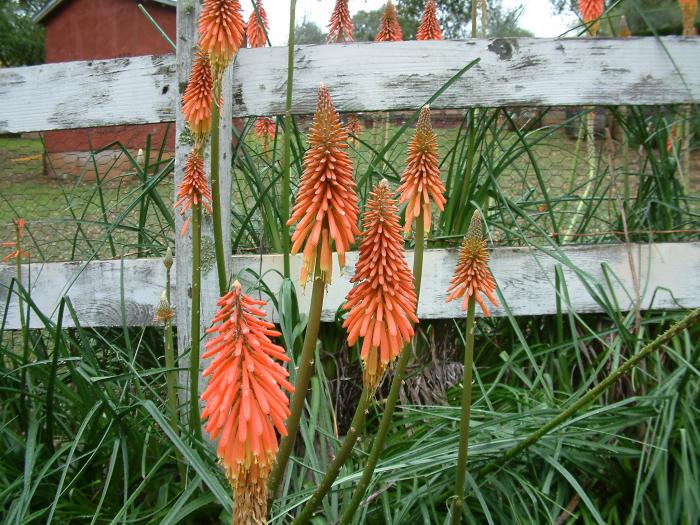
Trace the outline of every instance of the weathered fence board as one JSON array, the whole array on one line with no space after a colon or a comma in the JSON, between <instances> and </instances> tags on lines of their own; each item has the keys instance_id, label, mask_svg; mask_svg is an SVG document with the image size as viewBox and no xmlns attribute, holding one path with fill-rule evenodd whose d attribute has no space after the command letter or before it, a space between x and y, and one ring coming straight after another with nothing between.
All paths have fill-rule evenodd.
<instances>
[{"instance_id":1,"label":"weathered fence board","mask_svg":"<svg viewBox=\"0 0 700 525\"><path fill-rule=\"evenodd\" d=\"M30 67L0 69L0 133L7 133L93 127L124 124L136 124L175 121L177 91L175 59L173 55L162 55L48 64Z\"/></svg>"},{"instance_id":2,"label":"weathered fence board","mask_svg":"<svg viewBox=\"0 0 700 525\"><path fill-rule=\"evenodd\" d=\"M599 39L512 39L345 44L297 47L293 110L297 114L313 112L317 86L322 80L329 86L339 111L377 111L419 107L441 86L474 58L482 59L432 105L440 108L574 105L652 105L696 102L700 100L700 39L668 36L661 38ZM175 120L177 84L174 56L151 56L100 61L76 62L0 70L0 133L48 130ZM286 47L241 50L234 65L233 116L280 114L284 111L286 80Z\"/></svg>"},{"instance_id":3,"label":"weathered fence board","mask_svg":"<svg viewBox=\"0 0 700 525\"><path fill-rule=\"evenodd\" d=\"M514 315L543 315L556 313L554 277L556 264L562 264L570 303L563 307L580 312L600 312L604 310L589 291L598 284L611 296L602 265L608 266L614 294L622 310L631 309L633 293L626 248L622 245L572 246L551 254L524 248L496 248L492 253L492 269L502 294ZM25 268L24 283L31 277L32 299L44 314L54 313L60 297L64 294L70 297L84 326L121 326L123 322L120 300L125 299L126 324L133 326L153 325L154 310L165 284L165 272L160 259L123 260L124 280L121 261L97 261L89 263L59 263L33 264ZM700 306L700 243L658 243L631 246L640 277L643 308L675 309ZM445 304L445 291L456 261L456 250L433 249L426 252L419 315L423 319L461 317L463 313L456 302ZM253 284L252 270L259 275L265 275L265 281L272 290L279 290L282 255L244 255L232 257L232 271L244 283ZM324 301L323 318L326 322L333 320L350 287L349 278L353 274L357 252L348 253L348 266L342 275L335 267L334 279ZM0 266L0 290L6 291L15 272L13 265ZM14 297L7 314L7 328L19 329L19 317ZM209 313L219 295L214 285L203 298L203 305L208 304ZM309 296L298 286L300 310L307 310ZM299 256L292 258L292 275L299 275L301 260ZM506 310L502 307L493 309L493 315L504 316ZM41 327L39 320L33 314L30 326ZM64 320L64 325L71 326L71 320ZM66 282L73 285L66 290ZM211 318L203 317L204 324Z\"/></svg>"}]
</instances>

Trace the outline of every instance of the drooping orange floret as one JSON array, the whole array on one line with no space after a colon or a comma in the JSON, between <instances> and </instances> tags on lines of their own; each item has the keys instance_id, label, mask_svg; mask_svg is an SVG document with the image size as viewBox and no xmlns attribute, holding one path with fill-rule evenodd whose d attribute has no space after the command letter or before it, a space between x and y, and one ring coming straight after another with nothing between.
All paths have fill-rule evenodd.
<instances>
[{"instance_id":1,"label":"drooping orange floret","mask_svg":"<svg viewBox=\"0 0 700 525\"><path fill-rule=\"evenodd\" d=\"M427 0L424 11L416 36L416 40L442 40L443 37L437 17L437 5L435 0Z\"/></svg>"},{"instance_id":2,"label":"drooping orange floret","mask_svg":"<svg viewBox=\"0 0 700 525\"><path fill-rule=\"evenodd\" d=\"M24 235L25 221L22 217L18 219L13 219L13 223L15 228L15 241L1 243L1 246L8 248L12 250L9 254L7 254L2 258L2 262L6 262L15 259L29 259L29 253L21 248L21 242Z\"/></svg>"},{"instance_id":3,"label":"drooping orange floret","mask_svg":"<svg viewBox=\"0 0 700 525\"><path fill-rule=\"evenodd\" d=\"M483 293L495 307L499 305L493 294L496 287L494 279L488 265L489 255L487 244L483 236L483 228L480 213L476 210L472 217L469 229L460 248L459 257L454 276L447 291L449 295L446 302L449 302L457 298L464 297L462 309L467 309L469 298L473 295L476 301L481 307L486 317L491 316L481 295Z\"/></svg>"},{"instance_id":4,"label":"drooping orange floret","mask_svg":"<svg viewBox=\"0 0 700 525\"><path fill-rule=\"evenodd\" d=\"M698 4L698 0L679 0L680 7L682 12L683 26L683 36L697 36L697 31L695 27L695 21L697 16Z\"/></svg>"},{"instance_id":5,"label":"drooping orange floret","mask_svg":"<svg viewBox=\"0 0 700 525\"><path fill-rule=\"evenodd\" d=\"M188 83L183 98L182 113L199 147L209 133L211 126L213 102L212 92L213 88L212 72L208 55L200 49L195 56Z\"/></svg>"},{"instance_id":6,"label":"drooping orange floret","mask_svg":"<svg viewBox=\"0 0 700 525\"><path fill-rule=\"evenodd\" d=\"M254 129L256 135L266 144L271 140L275 139L277 128L277 124L275 118L263 117L258 117L255 122Z\"/></svg>"},{"instance_id":7,"label":"drooping orange floret","mask_svg":"<svg viewBox=\"0 0 700 525\"><path fill-rule=\"evenodd\" d=\"M359 251L359 257L351 283L356 283L347 296L347 301L343 308L350 311L343 325L348 331L348 344L353 345L360 337L364 337L360 355L364 365L364 384L371 389L375 389L381 380L387 368L399 354L404 344L410 340L414 333L413 324L418 322L416 315L416 296L413 276L406 261L396 201L386 180L382 180L370 194L363 218L364 231Z\"/></svg>"},{"instance_id":8,"label":"drooping orange floret","mask_svg":"<svg viewBox=\"0 0 700 525\"><path fill-rule=\"evenodd\" d=\"M327 285L331 280L333 243L338 255L339 267L345 267L345 256L359 231L357 224L359 212L351 161L346 150L348 135L332 102L328 89L321 83L318 94L317 108L310 130L308 140L310 146L304 157L304 167L294 207L288 225L298 222L292 238L293 243L291 253L296 254L303 248L303 262L300 280L304 284L311 275L316 263L317 252L320 246L319 266L322 278Z\"/></svg>"},{"instance_id":9,"label":"drooping orange floret","mask_svg":"<svg viewBox=\"0 0 700 525\"><path fill-rule=\"evenodd\" d=\"M265 321L264 301L253 299L242 292L240 283L235 280L229 292L218 300L219 309L212 322L213 326L206 332L219 334L205 344L203 359L213 358L202 376L210 378L208 384L201 396L205 406L201 417L206 422L205 429L213 440L218 439L217 453L235 493L233 523L248 524L266 523L267 505L267 479L278 448L278 435L286 435L285 419L289 416L289 400L284 391L293 392L295 388L287 381L288 371L277 361L286 362L290 361L283 348L273 343L270 338L281 335L270 322Z\"/></svg>"},{"instance_id":10,"label":"drooping orange floret","mask_svg":"<svg viewBox=\"0 0 700 525\"><path fill-rule=\"evenodd\" d=\"M438 144L431 123L429 106L424 106L421 110L414 136L409 144L407 165L401 177L401 184L399 191L401 204L407 202L405 222L405 231L409 233L414 219L419 216L421 209L423 210L423 223L425 231L429 231L431 226L431 202L435 203L439 210L443 211L445 202L444 192L445 188L440 178L440 171L438 157Z\"/></svg>"},{"instance_id":11,"label":"drooping orange floret","mask_svg":"<svg viewBox=\"0 0 700 525\"><path fill-rule=\"evenodd\" d=\"M379 32L377 34L375 38L375 42L394 41L402 41L403 37L402 30L398 20L397 13L393 3L389 0L386 5L384 13L381 20Z\"/></svg>"},{"instance_id":12,"label":"drooping orange floret","mask_svg":"<svg viewBox=\"0 0 700 525\"><path fill-rule=\"evenodd\" d=\"M243 42L245 29L239 0L204 0L199 20L200 47L209 53L215 81L218 84L224 71L240 48Z\"/></svg>"},{"instance_id":13,"label":"drooping orange floret","mask_svg":"<svg viewBox=\"0 0 700 525\"><path fill-rule=\"evenodd\" d=\"M247 43L250 48L256 48L263 47L267 44L266 31L269 31L269 25L266 12L263 7L262 0L257 0L256 7L258 15L256 15L256 9L252 12L248 22L246 31L247 39Z\"/></svg>"},{"instance_id":14,"label":"drooping orange floret","mask_svg":"<svg viewBox=\"0 0 700 525\"><path fill-rule=\"evenodd\" d=\"M193 149L188 156L184 172L184 176L178 191L178 201L174 204L175 208L182 206L179 213L184 216L189 208L197 204L201 204L207 212L211 213L211 192L204 168L204 162L197 149ZM184 236L187 230L190 218L185 221L180 235Z\"/></svg>"},{"instance_id":15,"label":"drooping orange floret","mask_svg":"<svg viewBox=\"0 0 700 525\"><path fill-rule=\"evenodd\" d=\"M337 0L328 26L329 30L327 40L328 43L354 42L354 28L348 5L348 0Z\"/></svg>"},{"instance_id":16,"label":"drooping orange floret","mask_svg":"<svg viewBox=\"0 0 700 525\"><path fill-rule=\"evenodd\" d=\"M354 135L358 135L362 132L363 128L358 116L355 114L351 114L347 120L346 128L349 134Z\"/></svg>"},{"instance_id":17,"label":"drooping orange floret","mask_svg":"<svg viewBox=\"0 0 700 525\"><path fill-rule=\"evenodd\" d=\"M588 30L591 36L595 36L600 28L600 24L599 20L604 11L604 0L579 0L579 9L581 18L585 24L589 25Z\"/></svg>"}]
</instances>

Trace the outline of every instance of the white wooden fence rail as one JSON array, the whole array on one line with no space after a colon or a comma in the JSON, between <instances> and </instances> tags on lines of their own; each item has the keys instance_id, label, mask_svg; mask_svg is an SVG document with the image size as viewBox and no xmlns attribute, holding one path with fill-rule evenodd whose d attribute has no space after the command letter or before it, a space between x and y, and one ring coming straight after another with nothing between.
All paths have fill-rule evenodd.
<instances>
[{"instance_id":1,"label":"white wooden fence rail","mask_svg":"<svg viewBox=\"0 0 700 525\"><path fill-rule=\"evenodd\" d=\"M651 105L689 103L700 101L700 39L668 36L663 38L597 39L508 39L456 41L340 44L329 46L299 46L296 50L293 113L312 113L318 84L322 81L328 85L340 111L374 111L417 108L470 61L480 57L480 63L461 78L432 105L437 108L573 105ZM175 55L165 55L51 64L31 67L0 69L0 133L66 129L112 125L175 121L177 94L182 91L182 74L178 80ZM233 117L283 113L286 84L286 47L241 50L234 65L234 81L231 96Z\"/></svg>"},{"instance_id":2,"label":"white wooden fence rail","mask_svg":"<svg viewBox=\"0 0 700 525\"><path fill-rule=\"evenodd\" d=\"M570 247L549 253L522 248L497 248L493 251L491 267L503 297L515 316L552 314L556 312L555 265L562 264L570 303L563 300L564 308L582 312L600 312L604 310L589 291L599 285L609 298L615 297L622 311L632 308L632 284L626 247L620 244ZM24 283L30 282L31 298L45 315L55 314L61 295L67 295L75 307L80 323L85 326L141 326L153 324L153 315L165 283L165 271L160 258L117 261L107 261L33 264L25 268ZM692 243L660 243L632 246L632 253L640 275L643 308L673 309L700 307L700 242ZM456 250L431 249L426 252L419 315L423 319L463 317L458 302L445 303L445 292L456 261ZM265 281L273 292L279 289L282 259L280 255L245 255L232 257L232 270L247 285L255 282L247 268L265 276ZM324 301L323 320L332 321L350 288L349 277L353 274L357 252L348 254L348 266L342 275L335 267L335 276ZM15 274L15 267L3 264L0 268L0 289L6 290ZM7 313L7 328L16 329L21 326L15 297ZM218 295L214 284L206 289L201 304L215 304ZM307 310L309 296L297 286L301 311ZM292 274L298 277L301 259L292 258ZM41 327L41 322L33 314L30 326ZM495 316L505 316L505 308L492 309ZM126 319L122 317L121 300L123 296ZM64 319L63 326L73 326L72 320ZM6 301L0 302L0 319ZM604 275L604 266L608 266L609 280ZM211 318L203 318L204 324Z\"/></svg>"}]
</instances>

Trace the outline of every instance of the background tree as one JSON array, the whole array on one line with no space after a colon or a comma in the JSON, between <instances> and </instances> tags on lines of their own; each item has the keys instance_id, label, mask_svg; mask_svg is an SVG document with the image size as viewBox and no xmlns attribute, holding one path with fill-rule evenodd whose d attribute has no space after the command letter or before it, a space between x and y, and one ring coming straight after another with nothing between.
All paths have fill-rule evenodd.
<instances>
[{"instance_id":1,"label":"background tree","mask_svg":"<svg viewBox=\"0 0 700 525\"><path fill-rule=\"evenodd\" d=\"M295 27L295 44L301 45L304 44L321 44L326 42L327 35L322 30L318 24L304 18L302 22Z\"/></svg>"},{"instance_id":2,"label":"background tree","mask_svg":"<svg viewBox=\"0 0 700 525\"><path fill-rule=\"evenodd\" d=\"M33 22L33 16L46 4L46 0L1 0L0 5L0 66L16 66L37 64L43 62L44 56L44 28Z\"/></svg>"}]
</instances>

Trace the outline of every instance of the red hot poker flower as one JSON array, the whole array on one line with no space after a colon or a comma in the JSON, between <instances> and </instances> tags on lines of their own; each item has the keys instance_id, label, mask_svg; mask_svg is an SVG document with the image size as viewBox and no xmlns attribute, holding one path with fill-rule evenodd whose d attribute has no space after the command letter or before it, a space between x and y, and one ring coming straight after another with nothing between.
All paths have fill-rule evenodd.
<instances>
[{"instance_id":1,"label":"red hot poker flower","mask_svg":"<svg viewBox=\"0 0 700 525\"><path fill-rule=\"evenodd\" d=\"M486 317L491 316L482 298L480 293L483 293L495 307L499 305L493 294L496 287L495 282L488 265L489 255L487 244L483 236L483 227L479 211L474 211L468 232L460 248L459 257L454 276L447 291L449 295L446 303L460 297L464 297L462 309L467 309L469 298L473 295L476 301L481 307Z\"/></svg>"},{"instance_id":2,"label":"red hot poker flower","mask_svg":"<svg viewBox=\"0 0 700 525\"><path fill-rule=\"evenodd\" d=\"M267 505L267 481L278 446L278 434L286 435L285 419L289 416L289 400L284 391L293 392L294 388L287 380L288 372L279 362L291 361L283 348L273 343L269 338L281 336L272 323L265 321L264 301L255 300L242 292L240 283L236 281L229 292L218 300L219 310L213 320L214 326L206 331L219 334L205 345L206 351L202 357L213 359L202 375L211 379L201 397L205 405L201 416L206 422L205 428L212 440L219 439L217 453L235 493L234 523L249 524L266 523Z\"/></svg>"},{"instance_id":3,"label":"red hot poker flower","mask_svg":"<svg viewBox=\"0 0 700 525\"><path fill-rule=\"evenodd\" d=\"M256 48L263 47L267 44L266 35L266 31L269 31L269 25L266 12L263 7L262 0L257 0L256 6L259 17L259 19L254 9L248 21L246 32L247 38L247 43L250 48Z\"/></svg>"},{"instance_id":4,"label":"red hot poker flower","mask_svg":"<svg viewBox=\"0 0 700 525\"><path fill-rule=\"evenodd\" d=\"M682 12L683 22L683 36L697 36L697 31L695 27L695 21L697 16L698 4L698 0L679 0L680 7Z\"/></svg>"},{"instance_id":5,"label":"red hot poker flower","mask_svg":"<svg viewBox=\"0 0 700 525\"><path fill-rule=\"evenodd\" d=\"M435 0L428 0L425 5L424 11L416 36L416 40L442 40L443 38L439 23L437 17L437 6Z\"/></svg>"},{"instance_id":6,"label":"red hot poker flower","mask_svg":"<svg viewBox=\"0 0 700 525\"><path fill-rule=\"evenodd\" d=\"M402 29L398 21L396 9L390 0L389 0L386 5L385 11L380 24L380 28L375 38L375 42L394 41L402 41L403 39Z\"/></svg>"},{"instance_id":7,"label":"red hot poker flower","mask_svg":"<svg viewBox=\"0 0 700 525\"><path fill-rule=\"evenodd\" d=\"M201 50L196 54L190 74L189 81L183 97L182 113L199 146L209 134L211 126L213 102L212 96L213 82L209 56Z\"/></svg>"},{"instance_id":8,"label":"red hot poker flower","mask_svg":"<svg viewBox=\"0 0 700 525\"><path fill-rule=\"evenodd\" d=\"M405 231L409 233L414 219L418 217L422 208L425 231L429 231L431 224L431 202L435 202L436 206L442 211L445 203L445 188L440 178L440 172L438 156L438 144L431 123L429 106L424 106L421 111L415 133L409 145L407 165L402 175L399 191L401 203L407 202L405 222Z\"/></svg>"},{"instance_id":9,"label":"red hot poker flower","mask_svg":"<svg viewBox=\"0 0 700 525\"><path fill-rule=\"evenodd\" d=\"M604 9L604 0L579 0L579 9L581 17L584 23L588 25L589 23L589 33L593 36L597 35L600 25L599 18L603 15Z\"/></svg>"},{"instance_id":10,"label":"red hot poker flower","mask_svg":"<svg viewBox=\"0 0 700 525\"><path fill-rule=\"evenodd\" d=\"M328 26L329 30L327 39L327 43L354 42L354 35L353 37L354 28L348 5L348 0L337 0Z\"/></svg>"},{"instance_id":11,"label":"red hot poker flower","mask_svg":"<svg viewBox=\"0 0 700 525\"><path fill-rule=\"evenodd\" d=\"M358 136L362 132L363 128L358 116L355 114L351 114L347 120L346 128L349 134Z\"/></svg>"},{"instance_id":12,"label":"red hot poker flower","mask_svg":"<svg viewBox=\"0 0 700 525\"><path fill-rule=\"evenodd\" d=\"M333 105L328 89L322 83L319 89L317 107L309 134L309 148L304 157L304 167L295 204L288 225L298 222L292 238L291 254L296 254L303 248L304 256L300 280L305 283L313 271L316 262L317 250L320 246L320 266L321 276L327 285L331 280L333 242L337 251L340 268L345 267L345 256L359 231L357 224L359 212L351 161L346 150L348 135Z\"/></svg>"},{"instance_id":13,"label":"red hot poker flower","mask_svg":"<svg viewBox=\"0 0 700 525\"><path fill-rule=\"evenodd\" d=\"M277 124L275 118L263 117L258 117L255 122L254 129L255 133L260 139L266 142L270 140L274 140L276 133Z\"/></svg>"},{"instance_id":14,"label":"red hot poker flower","mask_svg":"<svg viewBox=\"0 0 700 525\"><path fill-rule=\"evenodd\" d=\"M25 221L22 217L18 219L13 219L15 230L16 240L12 242L5 242L0 245L13 250L2 258L2 262L7 262L13 259L23 258L28 259L29 257L29 253L21 248L21 242L24 235Z\"/></svg>"},{"instance_id":15,"label":"red hot poker flower","mask_svg":"<svg viewBox=\"0 0 700 525\"><path fill-rule=\"evenodd\" d=\"M215 84L219 84L224 71L240 48L243 42L245 29L239 0L204 0L199 22L200 47L209 53L214 73Z\"/></svg>"},{"instance_id":16,"label":"red hot poker flower","mask_svg":"<svg viewBox=\"0 0 700 525\"><path fill-rule=\"evenodd\" d=\"M342 308L350 311L343 325L348 330L348 344L353 345L360 337L364 338L360 354L364 364L364 384L371 389L376 389L390 363L399 355L404 344L410 340L414 333L413 324L418 322L415 312L417 300L414 288L414 279L405 258L402 236L398 218L397 204L386 180L382 180L371 192L363 218L364 231L354 276L351 280L355 285L348 295L346 304Z\"/></svg>"},{"instance_id":17,"label":"red hot poker flower","mask_svg":"<svg viewBox=\"0 0 700 525\"><path fill-rule=\"evenodd\" d=\"M188 209L194 205L201 204L207 212L211 213L211 193L204 168L204 161L196 148L188 155L184 172L184 177L179 188L178 193L179 198L174 207L182 206L179 213L184 216ZM190 221L189 217L185 222L181 231L181 235L184 236L187 230Z\"/></svg>"}]
</instances>

